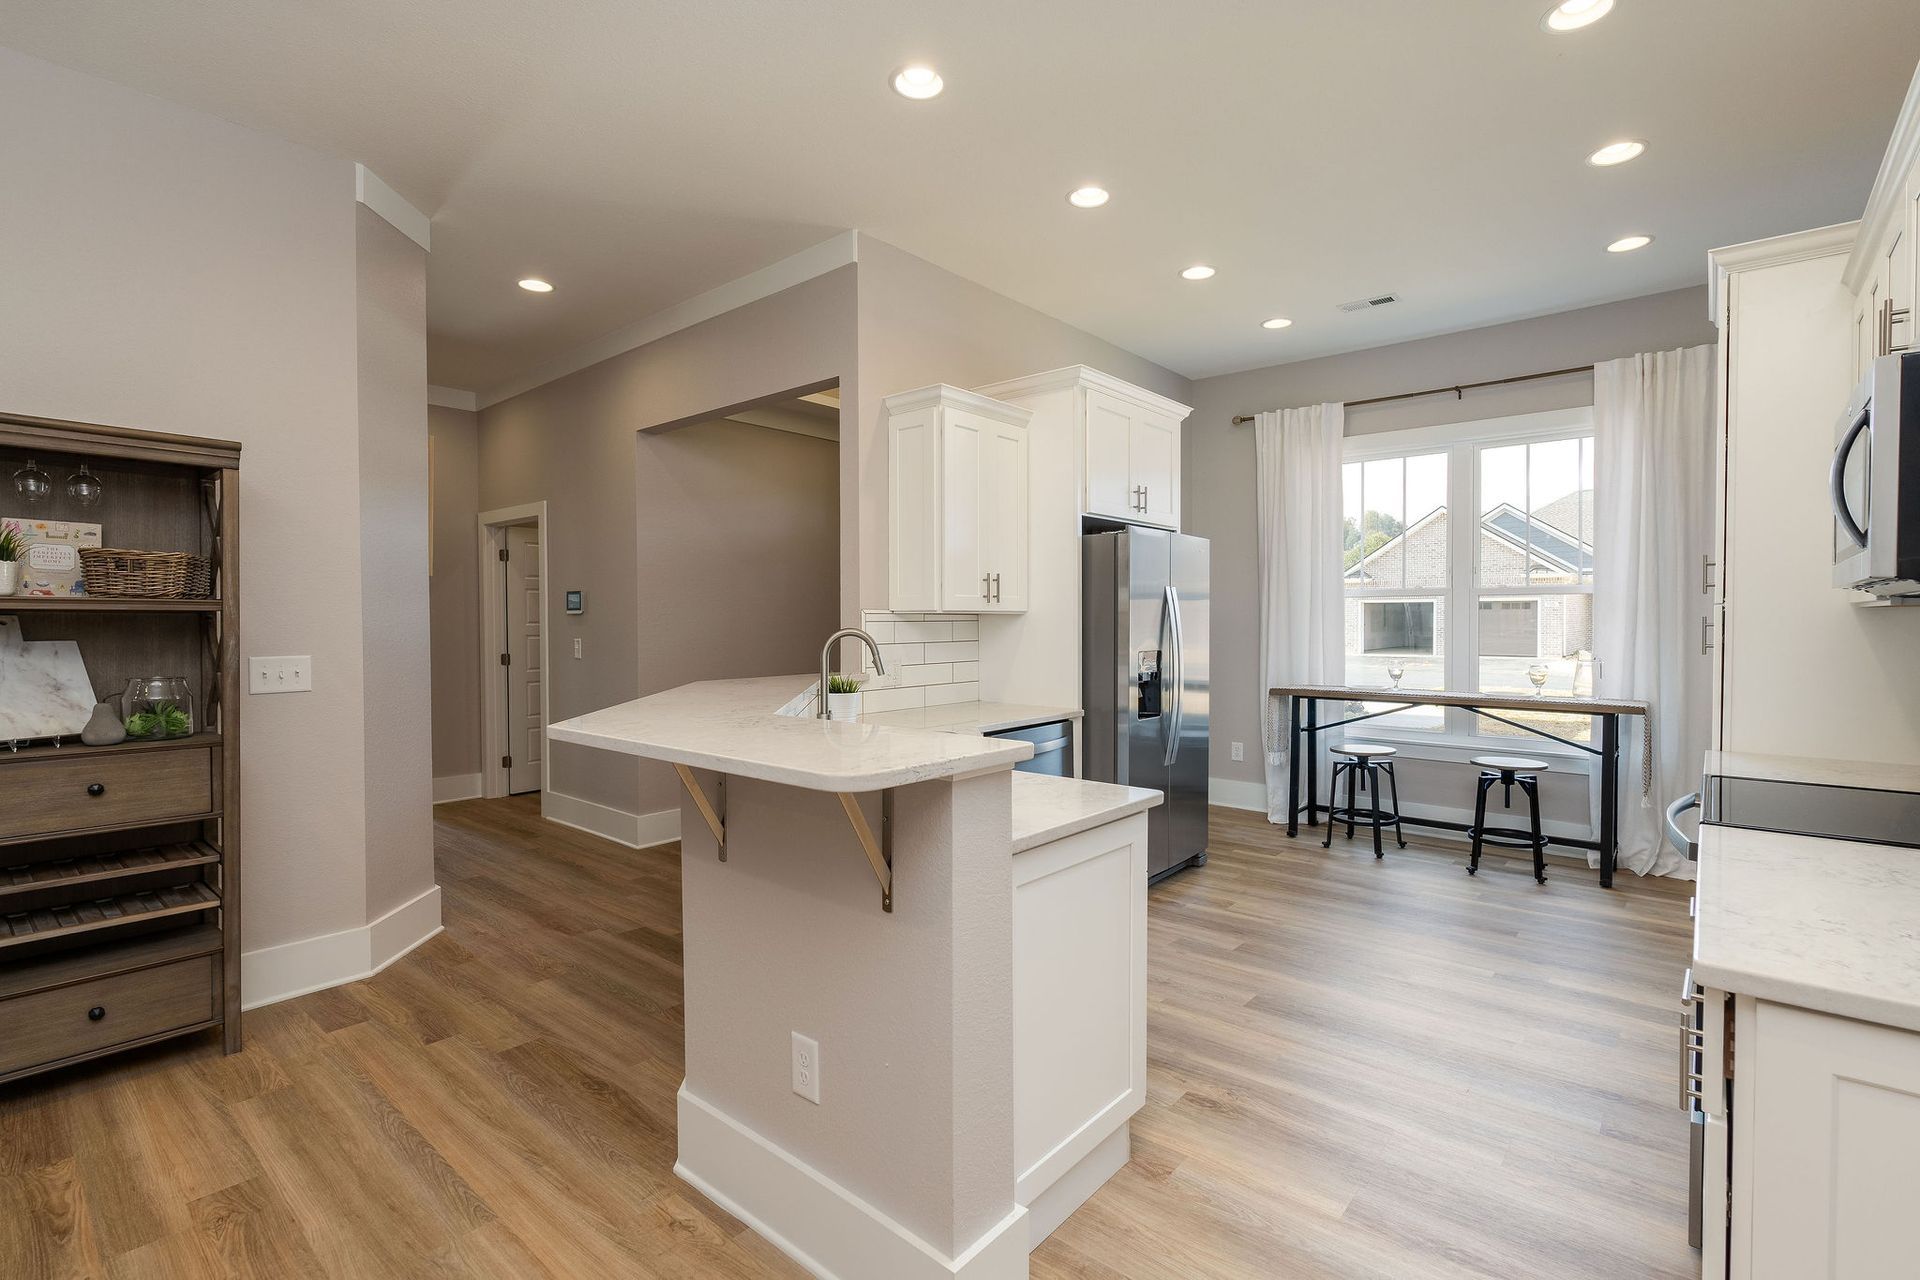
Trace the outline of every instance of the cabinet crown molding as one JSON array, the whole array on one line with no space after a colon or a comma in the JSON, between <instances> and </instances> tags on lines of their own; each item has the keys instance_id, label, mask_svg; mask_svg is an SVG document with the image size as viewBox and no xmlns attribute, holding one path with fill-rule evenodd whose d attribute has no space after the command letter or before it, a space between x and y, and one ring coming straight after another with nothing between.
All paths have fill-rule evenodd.
<instances>
[{"instance_id":1,"label":"cabinet crown molding","mask_svg":"<svg viewBox=\"0 0 1920 1280\"><path fill-rule=\"evenodd\" d=\"M1872 269L1876 251L1886 241L1903 202L1905 178L1920 164L1920 67L1917 67L1896 122L1859 226L1859 231L1842 278L1844 286L1851 293L1859 293Z\"/></svg>"},{"instance_id":2,"label":"cabinet crown molding","mask_svg":"<svg viewBox=\"0 0 1920 1280\"><path fill-rule=\"evenodd\" d=\"M1716 326L1724 326L1725 318L1723 303L1726 279L1730 274L1845 253L1855 243L1861 224L1855 221L1714 249L1708 255L1711 272L1709 300L1710 318Z\"/></svg>"},{"instance_id":3,"label":"cabinet crown molding","mask_svg":"<svg viewBox=\"0 0 1920 1280\"><path fill-rule=\"evenodd\" d=\"M1023 396L1071 387L1095 388L1182 421L1192 413L1192 407L1088 366L1073 365L987 385L976 389L981 394L999 397Z\"/></svg>"},{"instance_id":4,"label":"cabinet crown molding","mask_svg":"<svg viewBox=\"0 0 1920 1280\"><path fill-rule=\"evenodd\" d=\"M893 394L884 398L882 403L888 416L895 416L934 406L958 408L1016 426L1025 426L1033 416L1032 410L947 384L934 384L929 386Z\"/></svg>"}]
</instances>

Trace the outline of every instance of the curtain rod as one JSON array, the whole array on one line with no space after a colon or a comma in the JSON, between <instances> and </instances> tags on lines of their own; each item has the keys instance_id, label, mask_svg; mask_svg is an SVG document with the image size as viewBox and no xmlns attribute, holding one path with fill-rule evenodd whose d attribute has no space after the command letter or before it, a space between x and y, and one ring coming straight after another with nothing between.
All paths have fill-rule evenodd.
<instances>
[{"instance_id":1,"label":"curtain rod","mask_svg":"<svg viewBox=\"0 0 1920 1280\"><path fill-rule=\"evenodd\" d=\"M1593 372L1593 365L1583 365L1497 379L1485 380L1416 391L1349 401L1345 402L1345 407L1353 408L1442 394L1450 392L1463 399L1463 391L1569 376ZM1255 420L1256 415L1239 415L1232 419L1233 425L1241 425Z\"/></svg>"}]
</instances>

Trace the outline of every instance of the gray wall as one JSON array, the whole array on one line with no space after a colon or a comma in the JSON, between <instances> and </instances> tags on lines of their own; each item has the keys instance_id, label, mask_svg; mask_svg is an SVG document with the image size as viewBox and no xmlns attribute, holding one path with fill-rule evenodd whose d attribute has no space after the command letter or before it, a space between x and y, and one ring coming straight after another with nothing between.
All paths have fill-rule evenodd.
<instances>
[{"instance_id":1,"label":"gray wall","mask_svg":"<svg viewBox=\"0 0 1920 1280\"><path fill-rule=\"evenodd\" d=\"M360 926L365 920L363 721L354 174L352 164L0 48L0 170L7 178L0 210L0 387L9 411L241 441L241 643L245 654L312 654L313 693L244 699L245 941L249 950Z\"/></svg>"},{"instance_id":2,"label":"gray wall","mask_svg":"<svg viewBox=\"0 0 1920 1280\"><path fill-rule=\"evenodd\" d=\"M1232 416L1328 401L1344 401L1546 370L1716 341L1703 286L1565 313L1353 353L1205 379L1195 383L1183 441L1184 520L1188 531L1212 539L1214 590L1212 776L1244 782L1261 782L1257 551L1254 435L1251 425L1233 427ZM1592 378L1589 374L1467 393L1461 400L1449 395L1349 411L1347 433L1361 434L1592 404ZM1423 788L1419 770L1408 769L1409 798L1443 804L1454 797ZM1570 819L1583 819L1585 798L1556 792L1554 809ZM1245 761L1232 762L1229 747L1234 740L1245 744ZM1452 778L1433 778L1432 786L1458 788Z\"/></svg>"},{"instance_id":3,"label":"gray wall","mask_svg":"<svg viewBox=\"0 0 1920 1280\"><path fill-rule=\"evenodd\" d=\"M872 480L859 485L860 608L887 609L887 446L881 401L888 395L937 382L969 387L1074 364L1084 364L1189 404L1194 385L1180 375L880 241L862 235L859 252L859 469Z\"/></svg>"},{"instance_id":4,"label":"gray wall","mask_svg":"<svg viewBox=\"0 0 1920 1280\"><path fill-rule=\"evenodd\" d=\"M479 445L477 413L432 405L427 410L428 431L433 445L433 483L431 527L433 563L430 583L432 756L434 778L480 774L481 770L479 585L478 578Z\"/></svg>"},{"instance_id":5,"label":"gray wall","mask_svg":"<svg viewBox=\"0 0 1920 1280\"><path fill-rule=\"evenodd\" d=\"M548 633L551 637L550 715L556 721L684 683L686 676L642 647L643 622L649 645L659 642L662 628L707 612L700 600L720 600L735 589L730 577L699 582L695 597L659 596L641 586L656 583L676 525L694 517L676 506L674 495L649 487L646 505L640 501L638 433L657 426L708 419L722 411L839 381L846 396L854 386L855 268L848 266L681 331L485 409L480 414L480 509L487 510L547 500ZM550 785L555 791L631 813L652 813L677 807L676 787L666 766L576 746L551 742ZM589 595L585 616L564 615L562 591L578 588ZM728 669L733 655L716 649L710 670ZM854 547L839 548L845 582ZM573 639L583 640L583 658L571 658Z\"/></svg>"},{"instance_id":6,"label":"gray wall","mask_svg":"<svg viewBox=\"0 0 1920 1280\"><path fill-rule=\"evenodd\" d=\"M367 920L376 919L432 887L430 637L427 559L428 540L425 303L426 251L365 206L356 206L358 434L364 693L363 713Z\"/></svg>"}]
</instances>

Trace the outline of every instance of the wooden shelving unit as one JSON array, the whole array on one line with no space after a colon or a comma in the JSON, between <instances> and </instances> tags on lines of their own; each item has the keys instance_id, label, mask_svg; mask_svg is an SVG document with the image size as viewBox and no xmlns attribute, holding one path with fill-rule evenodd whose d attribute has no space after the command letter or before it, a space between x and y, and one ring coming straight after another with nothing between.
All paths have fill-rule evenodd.
<instances>
[{"instance_id":1,"label":"wooden shelving unit","mask_svg":"<svg viewBox=\"0 0 1920 1280\"><path fill-rule=\"evenodd\" d=\"M167 1038L221 1027L228 1053L241 1046L239 705L243 690L238 642L238 444L0 413L0 515L99 523L106 545L204 555L215 565L212 599L0 597L0 615L16 615L25 640L74 640L100 700L117 696L135 676L185 675L192 690L196 733L188 738L88 747L73 738L0 750L0 855L0 1083ZM55 479L55 493L31 512L21 509L4 480L30 456ZM83 462L106 484L103 503L82 509L58 481Z\"/></svg>"}]
</instances>

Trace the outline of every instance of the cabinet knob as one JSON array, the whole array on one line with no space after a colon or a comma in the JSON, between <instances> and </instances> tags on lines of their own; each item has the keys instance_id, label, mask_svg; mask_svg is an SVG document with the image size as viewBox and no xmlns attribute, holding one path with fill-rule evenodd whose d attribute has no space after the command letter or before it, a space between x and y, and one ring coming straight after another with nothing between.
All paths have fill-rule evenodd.
<instances>
[{"instance_id":1,"label":"cabinet knob","mask_svg":"<svg viewBox=\"0 0 1920 1280\"><path fill-rule=\"evenodd\" d=\"M90 1008L87 1015L89 1020L96 1022L103 1020L106 1015L106 1010L101 1006L95 1006Z\"/></svg>"},{"instance_id":2,"label":"cabinet knob","mask_svg":"<svg viewBox=\"0 0 1920 1280\"><path fill-rule=\"evenodd\" d=\"M98 797L104 795L106 789L103 783L97 782L89 784L86 789L87 794L92 797Z\"/></svg>"}]
</instances>

